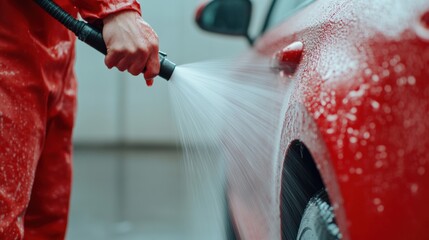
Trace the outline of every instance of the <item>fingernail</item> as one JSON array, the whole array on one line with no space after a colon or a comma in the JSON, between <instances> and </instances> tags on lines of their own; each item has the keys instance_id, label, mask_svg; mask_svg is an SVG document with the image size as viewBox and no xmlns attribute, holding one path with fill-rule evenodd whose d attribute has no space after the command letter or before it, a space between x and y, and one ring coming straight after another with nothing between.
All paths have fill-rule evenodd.
<instances>
[{"instance_id":1,"label":"fingernail","mask_svg":"<svg viewBox=\"0 0 429 240\"><path fill-rule=\"evenodd\" d=\"M150 87L153 85L154 81L153 79L148 79L150 80L146 80L147 86Z\"/></svg>"}]
</instances>

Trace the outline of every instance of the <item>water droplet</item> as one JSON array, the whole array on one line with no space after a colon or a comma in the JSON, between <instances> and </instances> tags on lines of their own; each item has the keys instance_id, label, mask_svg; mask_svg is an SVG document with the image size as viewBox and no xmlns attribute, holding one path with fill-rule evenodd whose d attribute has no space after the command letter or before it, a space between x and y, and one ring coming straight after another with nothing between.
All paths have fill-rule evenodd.
<instances>
[{"instance_id":1,"label":"water droplet","mask_svg":"<svg viewBox=\"0 0 429 240\"><path fill-rule=\"evenodd\" d=\"M400 86L404 86L407 82L407 78L405 77L401 77L397 79L397 85Z\"/></svg>"},{"instance_id":2,"label":"water droplet","mask_svg":"<svg viewBox=\"0 0 429 240\"><path fill-rule=\"evenodd\" d=\"M361 152L357 152L355 155L355 159L358 160L362 159L363 154Z\"/></svg>"},{"instance_id":3,"label":"water droplet","mask_svg":"<svg viewBox=\"0 0 429 240\"><path fill-rule=\"evenodd\" d=\"M391 108L388 106L384 106L383 109L385 113L390 114L391 112Z\"/></svg>"},{"instance_id":4,"label":"water droplet","mask_svg":"<svg viewBox=\"0 0 429 240\"><path fill-rule=\"evenodd\" d=\"M377 151L381 152L386 151L386 147L383 145L378 145L376 148Z\"/></svg>"},{"instance_id":5,"label":"water droplet","mask_svg":"<svg viewBox=\"0 0 429 240\"><path fill-rule=\"evenodd\" d=\"M383 161L379 160L377 162L376 160L375 167L377 168L381 168L383 165Z\"/></svg>"},{"instance_id":6,"label":"water droplet","mask_svg":"<svg viewBox=\"0 0 429 240\"><path fill-rule=\"evenodd\" d=\"M368 69L365 69L364 73L368 76L370 76L372 74L372 70L370 68L366 68Z\"/></svg>"},{"instance_id":7,"label":"water droplet","mask_svg":"<svg viewBox=\"0 0 429 240\"><path fill-rule=\"evenodd\" d=\"M376 95L380 95L382 93L383 89L383 88L382 86L378 86L373 88L372 88L371 92Z\"/></svg>"},{"instance_id":8,"label":"water droplet","mask_svg":"<svg viewBox=\"0 0 429 240\"><path fill-rule=\"evenodd\" d=\"M384 206L383 205L379 205L378 207L377 205L377 211L379 212L383 212L384 210Z\"/></svg>"},{"instance_id":9,"label":"water droplet","mask_svg":"<svg viewBox=\"0 0 429 240\"><path fill-rule=\"evenodd\" d=\"M380 79L378 75L373 75L372 77L372 81L377 82L379 82Z\"/></svg>"},{"instance_id":10,"label":"water droplet","mask_svg":"<svg viewBox=\"0 0 429 240\"><path fill-rule=\"evenodd\" d=\"M399 157L404 157L405 153L406 152L402 149L399 149L397 152Z\"/></svg>"},{"instance_id":11,"label":"water droplet","mask_svg":"<svg viewBox=\"0 0 429 240\"><path fill-rule=\"evenodd\" d=\"M370 137L370 133L368 132L364 132L363 137L365 139L369 139Z\"/></svg>"},{"instance_id":12,"label":"water droplet","mask_svg":"<svg viewBox=\"0 0 429 240\"><path fill-rule=\"evenodd\" d=\"M398 64L401 60L400 56L399 55L395 55L390 61L391 62L389 62L391 66L394 66Z\"/></svg>"},{"instance_id":13,"label":"water droplet","mask_svg":"<svg viewBox=\"0 0 429 240\"><path fill-rule=\"evenodd\" d=\"M384 71L383 69L382 75L383 77L387 77L390 76L390 71L386 69Z\"/></svg>"},{"instance_id":14,"label":"water droplet","mask_svg":"<svg viewBox=\"0 0 429 240\"><path fill-rule=\"evenodd\" d=\"M379 154L379 158L382 159L386 159L388 154L387 152L382 152L380 153Z\"/></svg>"},{"instance_id":15,"label":"water droplet","mask_svg":"<svg viewBox=\"0 0 429 240\"><path fill-rule=\"evenodd\" d=\"M413 76L409 76L408 79L408 84L411 85L415 85L416 83L416 78Z\"/></svg>"},{"instance_id":16,"label":"water droplet","mask_svg":"<svg viewBox=\"0 0 429 240\"><path fill-rule=\"evenodd\" d=\"M410 188L412 193L415 194L418 192L418 188L419 188L418 184L412 183L414 184L411 184Z\"/></svg>"},{"instance_id":17,"label":"water droplet","mask_svg":"<svg viewBox=\"0 0 429 240\"><path fill-rule=\"evenodd\" d=\"M392 91L392 87L390 85L386 85L385 84L384 89L386 93L390 93Z\"/></svg>"},{"instance_id":18,"label":"water droplet","mask_svg":"<svg viewBox=\"0 0 429 240\"><path fill-rule=\"evenodd\" d=\"M423 176L425 173L425 168L423 167L419 167L417 171L420 176Z\"/></svg>"},{"instance_id":19,"label":"water droplet","mask_svg":"<svg viewBox=\"0 0 429 240\"><path fill-rule=\"evenodd\" d=\"M356 174L361 175L363 172L362 168L357 168L356 170Z\"/></svg>"},{"instance_id":20,"label":"water droplet","mask_svg":"<svg viewBox=\"0 0 429 240\"><path fill-rule=\"evenodd\" d=\"M343 182L348 182L349 180L349 176L347 174L343 174L342 176L341 174L340 180Z\"/></svg>"},{"instance_id":21,"label":"water droplet","mask_svg":"<svg viewBox=\"0 0 429 240\"><path fill-rule=\"evenodd\" d=\"M374 204L377 205L381 204L381 199L379 198L374 198L373 201Z\"/></svg>"},{"instance_id":22,"label":"water droplet","mask_svg":"<svg viewBox=\"0 0 429 240\"><path fill-rule=\"evenodd\" d=\"M351 114L346 114L346 116L349 120L354 121L358 120L357 119L357 117L355 115Z\"/></svg>"},{"instance_id":23,"label":"water droplet","mask_svg":"<svg viewBox=\"0 0 429 240\"><path fill-rule=\"evenodd\" d=\"M335 121L338 119L338 115L336 114L329 114L327 117L327 121L332 121L330 122Z\"/></svg>"},{"instance_id":24,"label":"water droplet","mask_svg":"<svg viewBox=\"0 0 429 240\"><path fill-rule=\"evenodd\" d=\"M389 67L389 63L385 61L382 63L382 68L386 68L385 69Z\"/></svg>"},{"instance_id":25,"label":"water droplet","mask_svg":"<svg viewBox=\"0 0 429 240\"><path fill-rule=\"evenodd\" d=\"M355 144L353 143L357 143L357 138L355 137L350 137L349 141L350 139L350 143Z\"/></svg>"},{"instance_id":26,"label":"water droplet","mask_svg":"<svg viewBox=\"0 0 429 240\"><path fill-rule=\"evenodd\" d=\"M399 64L394 67L394 71L397 73L401 73L405 70L405 66L403 64Z\"/></svg>"},{"instance_id":27,"label":"water droplet","mask_svg":"<svg viewBox=\"0 0 429 240\"><path fill-rule=\"evenodd\" d=\"M380 107L380 105L377 101L373 100L371 102L371 106L375 109L379 109Z\"/></svg>"}]
</instances>

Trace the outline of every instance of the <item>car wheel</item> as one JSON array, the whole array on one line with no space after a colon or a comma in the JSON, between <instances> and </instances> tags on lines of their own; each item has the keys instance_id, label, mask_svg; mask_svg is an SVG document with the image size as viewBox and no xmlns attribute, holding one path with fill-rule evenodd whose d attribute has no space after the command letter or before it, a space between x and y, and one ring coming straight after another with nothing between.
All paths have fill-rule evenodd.
<instances>
[{"instance_id":1,"label":"car wheel","mask_svg":"<svg viewBox=\"0 0 429 240\"><path fill-rule=\"evenodd\" d=\"M334 240L341 239L341 234L335 220L333 209L329 201L328 196L325 190L326 189L322 189L311 198L308 203L302 217L298 232L297 239L300 240Z\"/></svg>"}]
</instances>

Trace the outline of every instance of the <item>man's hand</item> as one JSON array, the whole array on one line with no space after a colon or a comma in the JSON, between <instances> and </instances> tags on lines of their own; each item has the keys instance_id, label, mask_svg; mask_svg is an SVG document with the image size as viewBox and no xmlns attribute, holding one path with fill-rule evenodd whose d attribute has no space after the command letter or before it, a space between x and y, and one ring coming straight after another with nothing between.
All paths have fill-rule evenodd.
<instances>
[{"instance_id":1,"label":"man's hand","mask_svg":"<svg viewBox=\"0 0 429 240\"><path fill-rule=\"evenodd\" d=\"M153 78L159 74L160 65L158 52L159 50L159 46L158 37L154 31L141 17L136 11L123 11L109 16L104 19L103 37L107 47L107 54L105 59L105 63L108 68L116 67L121 71L127 71L136 76L143 72L148 86L153 85Z\"/></svg>"}]
</instances>

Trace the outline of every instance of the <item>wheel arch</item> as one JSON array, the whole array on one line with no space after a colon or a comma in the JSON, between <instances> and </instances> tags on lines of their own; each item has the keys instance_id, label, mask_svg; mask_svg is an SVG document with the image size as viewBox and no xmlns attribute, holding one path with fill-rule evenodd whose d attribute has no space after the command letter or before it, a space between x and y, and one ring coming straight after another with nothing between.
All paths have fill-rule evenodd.
<instances>
[{"instance_id":1,"label":"wheel arch","mask_svg":"<svg viewBox=\"0 0 429 240\"><path fill-rule=\"evenodd\" d=\"M287 149L282 170L280 198L281 231L282 239L295 239L298 232L300 221L300 217L303 213L310 198L325 186L315 161L306 145L301 140L293 140Z\"/></svg>"},{"instance_id":2,"label":"wheel arch","mask_svg":"<svg viewBox=\"0 0 429 240\"><path fill-rule=\"evenodd\" d=\"M296 160L301 158L292 158L302 151L304 160L301 164L301 168L304 167L306 171L312 173L312 177L311 182L317 187L325 187L329 195L329 199L332 204L337 222L342 234L343 239L349 239L349 234L348 227L351 219L347 219L345 212L346 212L334 164L335 159L333 159L329 151L324 138L320 131L321 129L306 107L302 104L294 102L285 108L285 114L280 141L279 158L280 162L276 167L277 184L278 190L276 194L278 198L280 231L283 231L282 211L281 206L284 183L286 179L294 174L299 173ZM306 187L306 195L315 190ZM288 176L284 177L284 170L290 169ZM305 207L301 207L301 211L304 211ZM279 232L282 237L283 232Z\"/></svg>"}]
</instances>

